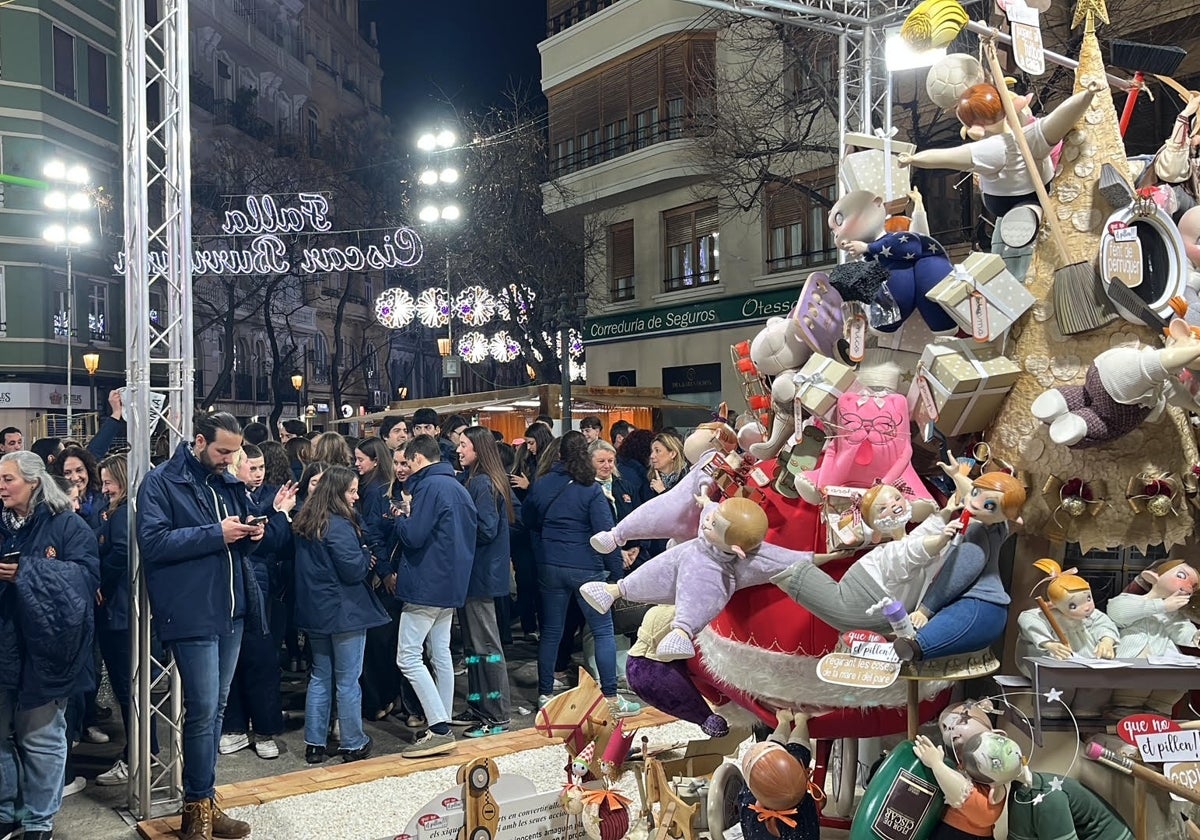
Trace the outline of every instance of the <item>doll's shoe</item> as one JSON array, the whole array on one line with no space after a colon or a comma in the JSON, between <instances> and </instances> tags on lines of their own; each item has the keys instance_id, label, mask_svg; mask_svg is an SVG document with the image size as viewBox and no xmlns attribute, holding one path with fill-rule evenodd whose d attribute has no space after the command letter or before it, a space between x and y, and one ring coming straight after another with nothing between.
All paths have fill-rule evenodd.
<instances>
[{"instance_id":1,"label":"doll's shoe","mask_svg":"<svg viewBox=\"0 0 1200 840\"><path fill-rule=\"evenodd\" d=\"M1064 446L1071 446L1080 442L1087 436L1087 426L1085 421L1077 415L1069 413L1054 420L1050 427L1049 436L1054 443Z\"/></svg>"},{"instance_id":2,"label":"doll's shoe","mask_svg":"<svg viewBox=\"0 0 1200 840\"><path fill-rule=\"evenodd\" d=\"M589 543L594 550L601 554L610 554L618 548L617 542L611 531L596 533L590 538Z\"/></svg>"},{"instance_id":3,"label":"doll's shoe","mask_svg":"<svg viewBox=\"0 0 1200 840\"><path fill-rule=\"evenodd\" d=\"M921 649L916 640L906 637L899 637L892 643L896 654L900 661L905 662L920 661L923 657Z\"/></svg>"},{"instance_id":4,"label":"doll's shoe","mask_svg":"<svg viewBox=\"0 0 1200 840\"><path fill-rule=\"evenodd\" d=\"M702 731L711 738L720 738L728 735L729 731L728 722L722 716L715 714L710 714L701 725Z\"/></svg>"},{"instance_id":5,"label":"doll's shoe","mask_svg":"<svg viewBox=\"0 0 1200 840\"><path fill-rule=\"evenodd\" d=\"M842 311L843 299L829 282L828 275L823 272L814 272L807 279L801 291L794 313L796 324L805 343L814 351L827 355L833 355L839 341L843 338L844 318Z\"/></svg>"},{"instance_id":6,"label":"doll's shoe","mask_svg":"<svg viewBox=\"0 0 1200 840\"><path fill-rule=\"evenodd\" d=\"M1000 221L999 228L1000 237L1004 244L1011 248L1022 248L1032 243L1037 234L1041 221L1041 208L1036 205L1026 204L1015 207L1005 214Z\"/></svg>"},{"instance_id":7,"label":"doll's shoe","mask_svg":"<svg viewBox=\"0 0 1200 840\"><path fill-rule=\"evenodd\" d=\"M1031 405L1030 410L1034 417L1046 423L1050 423L1069 412L1069 408L1063 394L1055 388L1044 392L1035 399Z\"/></svg>"},{"instance_id":8,"label":"doll's shoe","mask_svg":"<svg viewBox=\"0 0 1200 840\"><path fill-rule=\"evenodd\" d=\"M655 653L662 661L670 661L695 657L696 652L694 645L688 636L681 630L675 629L666 635L657 646Z\"/></svg>"},{"instance_id":9,"label":"doll's shoe","mask_svg":"<svg viewBox=\"0 0 1200 840\"><path fill-rule=\"evenodd\" d=\"M801 498L805 501L815 506L821 505L822 501L821 494L817 487L807 478L802 475L798 475L795 480L795 488Z\"/></svg>"},{"instance_id":10,"label":"doll's shoe","mask_svg":"<svg viewBox=\"0 0 1200 840\"><path fill-rule=\"evenodd\" d=\"M596 581L586 583L580 587L580 593L589 606L601 614L608 612L615 599L608 591L605 583Z\"/></svg>"}]
</instances>

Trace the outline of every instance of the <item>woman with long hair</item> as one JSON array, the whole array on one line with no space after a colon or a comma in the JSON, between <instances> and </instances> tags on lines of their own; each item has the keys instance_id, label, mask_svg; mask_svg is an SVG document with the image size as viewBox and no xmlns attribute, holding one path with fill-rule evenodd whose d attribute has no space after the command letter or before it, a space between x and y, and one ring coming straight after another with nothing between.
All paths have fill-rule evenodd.
<instances>
[{"instance_id":1,"label":"woman with long hair","mask_svg":"<svg viewBox=\"0 0 1200 840\"><path fill-rule=\"evenodd\" d=\"M490 431L480 425L466 428L458 437L457 454L464 473L461 477L475 504L477 523L475 552L465 605L461 611L468 684L468 718L455 717L474 726L464 734L468 737L480 737L506 731L511 722L509 681L494 599L508 594L510 553L509 526L514 518L512 495L495 440Z\"/></svg>"},{"instance_id":2,"label":"woman with long hair","mask_svg":"<svg viewBox=\"0 0 1200 840\"><path fill-rule=\"evenodd\" d=\"M654 437L650 448L649 463L651 470L648 477L650 490L656 495L662 494L673 487L688 472L688 464L684 453L682 441L674 435L660 433Z\"/></svg>"},{"instance_id":3,"label":"woman with long hair","mask_svg":"<svg viewBox=\"0 0 1200 840\"><path fill-rule=\"evenodd\" d=\"M619 551L601 557L589 544L590 535L613 526L613 513L596 481L595 469L588 453L586 440L580 432L570 430L561 438L559 458L550 471L535 483L523 506L523 518L527 527L537 535L539 583L542 595L543 624L538 653L538 678L539 706L547 703L553 690L554 662L562 635L567 605L573 598L578 602L595 637L597 662L602 691L614 716L634 714L640 707L617 694L616 656L611 613L598 613L584 602L579 587L590 581L616 581L623 575Z\"/></svg>"},{"instance_id":4,"label":"woman with long hair","mask_svg":"<svg viewBox=\"0 0 1200 840\"><path fill-rule=\"evenodd\" d=\"M527 529L522 528L515 535L510 545L517 592L517 606L520 617L522 630L526 641L537 643L539 639L541 600L538 588L538 575L532 536ZM513 467L509 471L509 480L516 502L522 504L537 473L537 454L547 452L554 440L553 434L544 424L534 423L526 429L524 440L515 450Z\"/></svg>"},{"instance_id":5,"label":"woman with long hair","mask_svg":"<svg viewBox=\"0 0 1200 840\"><path fill-rule=\"evenodd\" d=\"M522 498L536 477L540 457L555 438L550 428L543 424L535 422L526 429L523 445L517 449L517 464L510 478L511 485Z\"/></svg>"},{"instance_id":6,"label":"woman with long hair","mask_svg":"<svg viewBox=\"0 0 1200 840\"><path fill-rule=\"evenodd\" d=\"M79 446L70 446L63 449L50 466L50 474L64 478L77 490L79 503L78 512L94 529L98 523L100 514L107 503L101 491L101 482L96 457L86 449Z\"/></svg>"},{"instance_id":7,"label":"woman with long hair","mask_svg":"<svg viewBox=\"0 0 1200 840\"><path fill-rule=\"evenodd\" d=\"M312 459L331 465L351 467L354 462L353 454L345 439L341 434L334 432L325 432L318 435L312 443Z\"/></svg>"},{"instance_id":8,"label":"woman with long hair","mask_svg":"<svg viewBox=\"0 0 1200 840\"><path fill-rule=\"evenodd\" d=\"M69 495L59 487L37 454L18 450L0 457L0 570L8 605L0 614L0 714L9 729L0 740L0 812L6 816L0 827L0 837L25 832L23 836L49 838L61 803L69 746L65 714L69 699L92 689L95 681L91 665L94 627L93 607L100 582L97 538L82 517L74 515Z\"/></svg>"},{"instance_id":9,"label":"woman with long hair","mask_svg":"<svg viewBox=\"0 0 1200 840\"><path fill-rule=\"evenodd\" d=\"M99 548L100 582L96 627L101 655L109 676L109 681L121 712L127 739L130 732L131 644L129 617L130 596L128 554L128 473L126 455L108 456L99 463L102 491L107 499L107 506L101 514L96 530ZM125 784L129 781L128 764L129 745L127 741L121 756L109 770L97 775L96 782L100 786ZM158 754L158 745L156 727L151 727L151 752Z\"/></svg>"},{"instance_id":10,"label":"woman with long hair","mask_svg":"<svg viewBox=\"0 0 1200 840\"><path fill-rule=\"evenodd\" d=\"M291 473L289 460L285 446L277 441L268 440L258 444L264 460L264 486L278 488L298 478Z\"/></svg>"},{"instance_id":11,"label":"woman with long hair","mask_svg":"<svg viewBox=\"0 0 1200 840\"><path fill-rule=\"evenodd\" d=\"M363 729L360 681L367 629L387 623L389 618L368 584L372 563L354 508L358 495L358 476L346 466L330 466L292 523L296 538L296 625L307 633L313 656L313 667L306 698L305 719L306 762L321 763L327 756L326 744L331 706L336 693L340 726L339 752L347 762L369 757L372 742Z\"/></svg>"},{"instance_id":12,"label":"woman with long hair","mask_svg":"<svg viewBox=\"0 0 1200 840\"><path fill-rule=\"evenodd\" d=\"M306 464L313 460L310 441L303 437L298 436L288 439L284 445L289 459L289 464L294 480L299 481Z\"/></svg>"},{"instance_id":13,"label":"woman with long hair","mask_svg":"<svg viewBox=\"0 0 1200 840\"><path fill-rule=\"evenodd\" d=\"M649 496L648 475L650 450L655 436L651 430L635 429L628 433L617 447L616 465L628 482L635 484L638 488L643 500Z\"/></svg>"}]
</instances>

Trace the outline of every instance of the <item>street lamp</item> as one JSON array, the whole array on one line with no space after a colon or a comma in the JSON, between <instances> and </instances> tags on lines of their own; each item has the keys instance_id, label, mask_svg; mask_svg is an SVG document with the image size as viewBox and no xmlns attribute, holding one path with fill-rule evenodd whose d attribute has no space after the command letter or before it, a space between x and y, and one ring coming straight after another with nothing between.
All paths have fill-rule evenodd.
<instances>
[{"instance_id":1,"label":"street lamp","mask_svg":"<svg viewBox=\"0 0 1200 840\"><path fill-rule=\"evenodd\" d=\"M93 408L99 417L99 407L97 399L95 384L95 375L99 367L100 359L100 353L92 341L89 341L82 356L84 366L89 376L91 388L91 393Z\"/></svg>"},{"instance_id":2,"label":"street lamp","mask_svg":"<svg viewBox=\"0 0 1200 840\"><path fill-rule=\"evenodd\" d=\"M72 213L86 212L92 205L86 188L91 179L87 168L77 164L69 166L60 160L50 160L43 166L43 174L48 181L57 186L47 193L44 200L45 207L53 213L62 215L43 230L43 239L54 246L64 248L66 255L66 313L55 313L62 325L67 342L66 377L67 404L66 415L68 436L72 433L73 409L72 381L73 375L73 352L75 313L75 297L73 267L73 251L91 242L91 231L84 225L72 222Z\"/></svg>"},{"instance_id":3,"label":"street lamp","mask_svg":"<svg viewBox=\"0 0 1200 840\"><path fill-rule=\"evenodd\" d=\"M420 187L429 192L418 213L418 217L424 224L451 223L460 221L464 216L460 206L453 201L452 186L458 182L460 175L459 170L444 159L445 155L457 142L457 136L453 131L443 128L436 131L427 131L418 138L417 147L430 158L417 180ZM453 313L447 313L447 338L438 340L439 353L443 360L443 377L449 381L449 396L455 396L455 380L461 375L461 359L453 350ZM445 283L447 301L452 302L449 246L447 246Z\"/></svg>"}]
</instances>

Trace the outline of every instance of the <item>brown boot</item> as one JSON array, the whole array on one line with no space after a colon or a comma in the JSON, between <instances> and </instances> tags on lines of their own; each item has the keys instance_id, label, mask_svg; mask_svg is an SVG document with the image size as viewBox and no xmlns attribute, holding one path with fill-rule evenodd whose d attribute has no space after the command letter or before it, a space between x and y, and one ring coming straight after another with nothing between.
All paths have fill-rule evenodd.
<instances>
[{"instance_id":1,"label":"brown boot","mask_svg":"<svg viewBox=\"0 0 1200 840\"><path fill-rule=\"evenodd\" d=\"M194 801L188 801L184 803L180 836L184 840L213 840L213 801L209 799Z\"/></svg>"},{"instance_id":2,"label":"brown boot","mask_svg":"<svg viewBox=\"0 0 1200 840\"><path fill-rule=\"evenodd\" d=\"M224 840L240 840L249 836L251 832L251 827L249 823L231 817L224 813L214 800L210 800L212 817L212 836Z\"/></svg>"}]
</instances>

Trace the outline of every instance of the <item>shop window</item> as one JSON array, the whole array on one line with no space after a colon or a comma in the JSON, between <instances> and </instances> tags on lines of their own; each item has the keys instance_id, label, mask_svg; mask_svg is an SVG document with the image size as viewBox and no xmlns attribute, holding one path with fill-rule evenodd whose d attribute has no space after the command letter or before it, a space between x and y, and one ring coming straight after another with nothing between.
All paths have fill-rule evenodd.
<instances>
[{"instance_id":1,"label":"shop window","mask_svg":"<svg viewBox=\"0 0 1200 840\"><path fill-rule=\"evenodd\" d=\"M608 256L610 301L615 302L632 300L635 295L634 268L634 226L632 220L609 226L608 237Z\"/></svg>"},{"instance_id":2,"label":"shop window","mask_svg":"<svg viewBox=\"0 0 1200 840\"><path fill-rule=\"evenodd\" d=\"M783 186L770 190L766 198L768 237L768 272L773 273L835 262L837 257L835 245L827 225L828 210L835 198L835 185L830 182L809 190L794 186Z\"/></svg>"},{"instance_id":3,"label":"shop window","mask_svg":"<svg viewBox=\"0 0 1200 840\"><path fill-rule=\"evenodd\" d=\"M52 41L53 55L53 78L54 90L58 93L71 99L75 99L76 95L75 39L71 34L57 27L53 27Z\"/></svg>"},{"instance_id":4,"label":"shop window","mask_svg":"<svg viewBox=\"0 0 1200 840\"><path fill-rule=\"evenodd\" d=\"M665 261L664 291L673 291L719 283L718 210L716 199L698 204L663 212Z\"/></svg>"}]
</instances>

